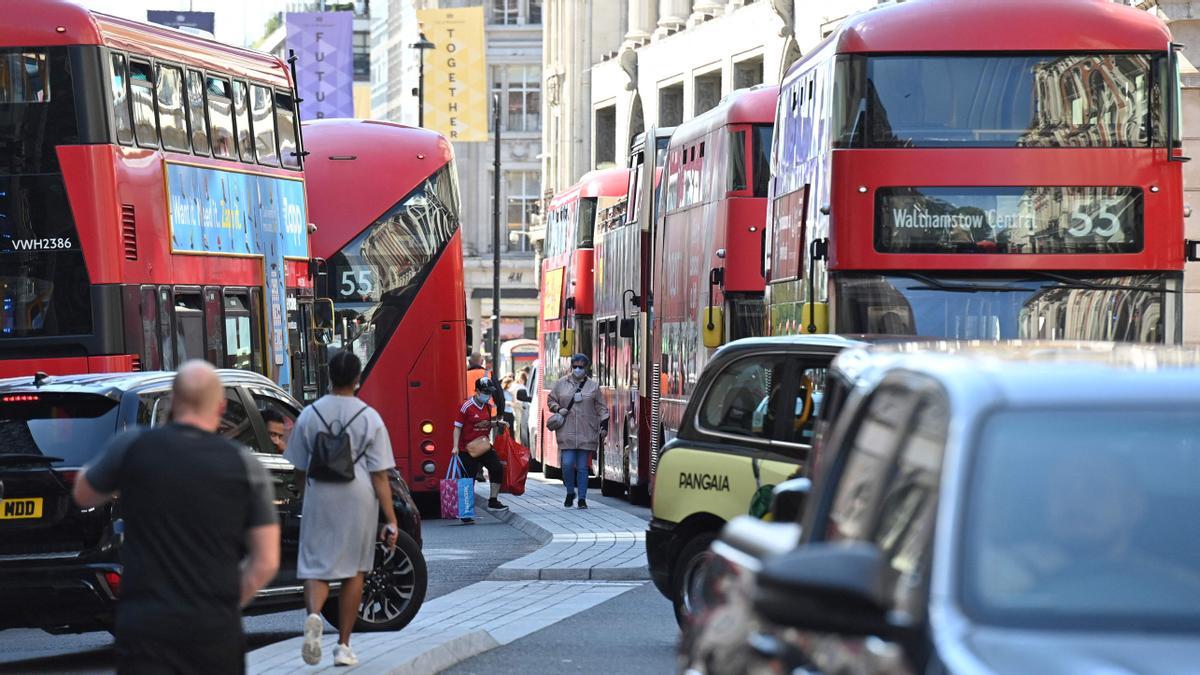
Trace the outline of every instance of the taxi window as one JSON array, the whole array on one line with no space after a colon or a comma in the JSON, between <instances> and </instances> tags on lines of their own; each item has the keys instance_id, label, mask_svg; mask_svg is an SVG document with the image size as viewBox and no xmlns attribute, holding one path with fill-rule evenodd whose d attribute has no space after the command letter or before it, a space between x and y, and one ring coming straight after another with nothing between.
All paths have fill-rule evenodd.
<instances>
[{"instance_id":1,"label":"taxi window","mask_svg":"<svg viewBox=\"0 0 1200 675\"><path fill-rule=\"evenodd\" d=\"M705 430L767 440L771 440L774 423L774 411L778 409L777 400L781 394L787 357L781 354L765 354L742 359L728 366L717 377L706 393L700 412L700 422Z\"/></svg>"},{"instance_id":2,"label":"taxi window","mask_svg":"<svg viewBox=\"0 0 1200 675\"><path fill-rule=\"evenodd\" d=\"M800 375L793 408L789 423L785 423L780 431L782 440L797 445L809 446L813 445L815 435L816 421L820 413L824 399L827 367L811 367L803 363L799 371Z\"/></svg>"}]
</instances>

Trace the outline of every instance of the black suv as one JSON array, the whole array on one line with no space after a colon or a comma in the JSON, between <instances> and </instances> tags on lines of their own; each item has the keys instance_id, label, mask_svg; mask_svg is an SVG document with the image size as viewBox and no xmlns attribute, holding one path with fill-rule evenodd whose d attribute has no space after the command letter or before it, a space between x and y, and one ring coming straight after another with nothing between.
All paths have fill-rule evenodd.
<instances>
[{"instance_id":1,"label":"black suv","mask_svg":"<svg viewBox=\"0 0 1200 675\"><path fill-rule=\"evenodd\" d=\"M0 380L0 628L35 627L54 633L79 632L109 628L121 586L120 546L124 528L119 501L97 508L81 509L71 500L71 489L80 469L95 456L115 433L136 425L156 426L168 420L173 372L151 372L28 378ZM302 405L271 381L258 374L237 370L220 370L228 404L219 433L249 447L272 474L282 534L281 568L273 581L246 610L251 615L303 607L303 585L296 575L301 505L292 465L275 451L260 413L272 409L285 419L285 435L290 433ZM356 630L399 630L418 612L427 591L427 570L421 551L421 520L404 480L393 470L391 480L395 506L401 529L397 548L390 555L382 545L377 548L375 566L367 576ZM323 614L337 625L336 601L332 597Z\"/></svg>"}]
</instances>

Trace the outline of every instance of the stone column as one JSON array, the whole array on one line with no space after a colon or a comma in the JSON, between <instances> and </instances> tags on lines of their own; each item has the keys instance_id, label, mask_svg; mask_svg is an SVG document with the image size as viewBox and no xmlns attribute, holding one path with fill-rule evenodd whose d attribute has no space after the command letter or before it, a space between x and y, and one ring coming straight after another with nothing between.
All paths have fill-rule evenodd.
<instances>
[{"instance_id":1,"label":"stone column","mask_svg":"<svg viewBox=\"0 0 1200 675\"><path fill-rule=\"evenodd\" d=\"M708 18L716 17L724 12L726 5L726 0L694 0L692 13L689 19L689 25L696 25L702 22Z\"/></svg>"},{"instance_id":2,"label":"stone column","mask_svg":"<svg viewBox=\"0 0 1200 675\"><path fill-rule=\"evenodd\" d=\"M628 29L625 35L625 42L631 44L639 44L649 39L655 27L657 4L657 0L628 0Z\"/></svg>"},{"instance_id":3,"label":"stone column","mask_svg":"<svg viewBox=\"0 0 1200 675\"><path fill-rule=\"evenodd\" d=\"M654 34L655 39L666 36L669 31L683 29L691 13L691 0L659 0L659 10L658 27Z\"/></svg>"}]
</instances>

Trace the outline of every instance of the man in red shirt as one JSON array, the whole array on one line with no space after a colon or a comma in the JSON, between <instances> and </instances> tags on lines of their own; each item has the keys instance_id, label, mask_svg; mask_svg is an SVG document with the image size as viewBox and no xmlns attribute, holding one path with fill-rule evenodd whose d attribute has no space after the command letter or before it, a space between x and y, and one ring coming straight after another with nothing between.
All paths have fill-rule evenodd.
<instances>
[{"instance_id":1,"label":"man in red shirt","mask_svg":"<svg viewBox=\"0 0 1200 675\"><path fill-rule=\"evenodd\" d=\"M503 422L494 419L488 405L495 388L491 379L487 377L479 377L474 384L474 395L461 405L454 422L453 443L452 453L461 457L467 476L474 476L482 465L487 468L490 482L490 497L487 508L493 510L503 510L508 508L498 499L503 479L503 467L495 450L490 447L490 434L492 429L498 426L503 426ZM476 457L472 457L470 452L464 452L472 441L482 438L489 439L489 449ZM463 517L462 522L469 524L474 523L473 519Z\"/></svg>"}]
</instances>

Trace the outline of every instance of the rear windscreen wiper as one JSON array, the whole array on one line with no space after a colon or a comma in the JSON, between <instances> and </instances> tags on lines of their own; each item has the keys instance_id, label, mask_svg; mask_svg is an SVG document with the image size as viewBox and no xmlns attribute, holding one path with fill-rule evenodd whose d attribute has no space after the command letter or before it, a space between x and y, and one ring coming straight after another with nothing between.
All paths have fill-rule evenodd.
<instances>
[{"instance_id":1,"label":"rear windscreen wiper","mask_svg":"<svg viewBox=\"0 0 1200 675\"><path fill-rule=\"evenodd\" d=\"M1050 272L1036 271L1030 273L1059 283L1058 288L1088 290L1119 290L1153 292L1181 292L1178 290L1171 290L1161 286L1130 284L1113 284L1093 281Z\"/></svg>"},{"instance_id":2,"label":"rear windscreen wiper","mask_svg":"<svg viewBox=\"0 0 1200 675\"><path fill-rule=\"evenodd\" d=\"M63 461L63 458L43 455L37 455L26 453L0 453L0 465L42 464L50 464Z\"/></svg>"},{"instance_id":3,"label":"rear windscreen wiper","mask_svg":"<svg viewBox=\"0 0 1200 675\"><path fill-rule=\"evenodd\" d=\"M967 281L950 284L927 275L916 273L908 273L907 276L921 282L925 285L909 287L909 290L940 290L954 292L979 292L984 291L1007 292L1033 292L1039 289L1010 285L990 285Z\"/></svg>"}]
</instances>

